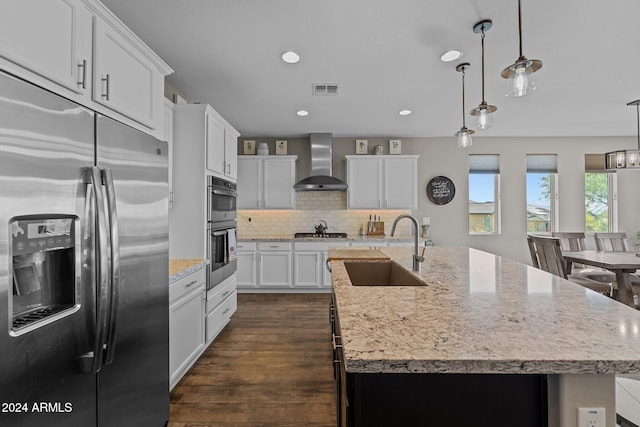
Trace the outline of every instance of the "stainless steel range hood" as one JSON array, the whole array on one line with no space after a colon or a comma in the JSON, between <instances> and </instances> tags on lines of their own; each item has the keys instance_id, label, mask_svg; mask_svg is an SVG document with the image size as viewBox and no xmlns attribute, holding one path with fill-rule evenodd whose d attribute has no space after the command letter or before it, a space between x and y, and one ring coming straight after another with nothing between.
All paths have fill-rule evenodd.
<instances>
[{"instance_id":1,"label":"stainless steel range hood","mask_svg":"<svg viewBox=\"0 0 640 427\"><path fill-rule=\"evenodd\" d=\"M299 181L293 186L296 191L346 191L348 187L346 183L332 176L332 133L310 133L311 167L310 176Z\"/></svg>"}]
</instances>

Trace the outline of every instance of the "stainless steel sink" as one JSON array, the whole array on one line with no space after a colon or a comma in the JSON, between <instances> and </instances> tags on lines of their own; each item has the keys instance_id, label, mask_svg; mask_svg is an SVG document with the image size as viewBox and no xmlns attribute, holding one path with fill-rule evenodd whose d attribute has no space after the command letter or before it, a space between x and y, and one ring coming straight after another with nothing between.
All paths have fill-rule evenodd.
<instances>
[{"instance_id":1,"label":"stainless steel sink","mask_svg":"<svg viewBox=\"0 0 640 427\"><path fill-rule=\"evenodd\" d=\"M418 278L398 263L394 261L343 261L352 284L355 286L427 286L426 283Z\"/></svg>"}]
</instances>

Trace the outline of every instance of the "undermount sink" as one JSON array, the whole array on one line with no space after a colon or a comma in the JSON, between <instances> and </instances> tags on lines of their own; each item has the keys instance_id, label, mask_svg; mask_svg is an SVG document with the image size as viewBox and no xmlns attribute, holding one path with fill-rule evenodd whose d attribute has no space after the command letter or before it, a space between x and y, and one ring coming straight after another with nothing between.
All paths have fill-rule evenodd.
<instances>
[{"instance_id":1,"label":"undermount sink","mask_svg":"<svg viewBox=\"0 0 640 427\"><path fill-rule=\"evenodd\" d=\"M419 279L397 262L388 260L390 261L344 261L344 265L351 281L351 284L355 286L428 286L425 282Z\"/></svg>"}]
</instances>

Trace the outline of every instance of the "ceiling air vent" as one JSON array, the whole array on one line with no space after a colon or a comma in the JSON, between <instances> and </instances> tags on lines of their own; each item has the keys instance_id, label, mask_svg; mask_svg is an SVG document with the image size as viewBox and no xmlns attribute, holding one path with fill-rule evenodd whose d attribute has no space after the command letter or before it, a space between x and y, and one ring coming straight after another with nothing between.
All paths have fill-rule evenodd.
<instances>
[{"instance_id":1,"label":"ceiling air vent","mask_svg":"<svg viewBox=\"0 0 640 427\"><path fill-rule=\"evenodd\" d=\"M338 94L339 90L339 84L328 84L313 84L313 96L333 96Z\"/></svg>"}]
</instances>

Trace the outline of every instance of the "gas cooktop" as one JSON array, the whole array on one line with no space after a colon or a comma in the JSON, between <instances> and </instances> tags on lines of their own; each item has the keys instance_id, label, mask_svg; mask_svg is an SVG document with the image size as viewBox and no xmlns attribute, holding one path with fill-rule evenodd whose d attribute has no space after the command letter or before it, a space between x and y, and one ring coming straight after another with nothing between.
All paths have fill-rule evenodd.
<instances>
[{"instance_id":1,"label":"gas cooktop","mask_svg":"<svg viewBox=\"0 0 640 427\"><path fill-rule=\"evenodd\" d=\"M294 238L347 238L347 233L324 233L320 234L316 233L300 232L301 233L296 233L294 234Z\"/></svg>"}]
</instances>

